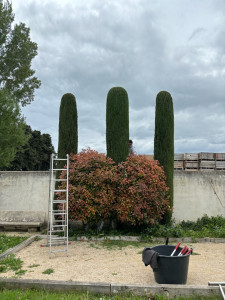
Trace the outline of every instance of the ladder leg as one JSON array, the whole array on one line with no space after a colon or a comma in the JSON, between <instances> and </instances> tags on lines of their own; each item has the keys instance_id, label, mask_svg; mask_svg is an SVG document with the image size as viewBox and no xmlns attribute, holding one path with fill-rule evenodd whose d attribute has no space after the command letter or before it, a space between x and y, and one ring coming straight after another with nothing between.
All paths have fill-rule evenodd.
<instances>
[{"instance_id":1,"label":"ladder leg","mask_svg":"<svg viewBox=\"0 0 225 300\"><path fill-rule=\"evenodd\" d=\"M225 293L224 292L221 284L219 284L219 286L223 299L225 300Z\"/></svg>"}]
</instances>

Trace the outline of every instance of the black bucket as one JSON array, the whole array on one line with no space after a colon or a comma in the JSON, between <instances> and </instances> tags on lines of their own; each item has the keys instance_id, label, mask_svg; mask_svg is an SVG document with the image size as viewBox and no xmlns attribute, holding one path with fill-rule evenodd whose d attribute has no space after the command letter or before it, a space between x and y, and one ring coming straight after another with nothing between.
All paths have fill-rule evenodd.
<instances>
[{"instance_id":1,"label":"black bucket","mask_svg":"<svg viewBox=\"0 0 225 300\"><path fill-rule=\"evenodd\" d=\"M175 248L175 246L167 245L160 245L150 248L155 251L159 254L157 261L158 265L158 269L154 269L154 273L155 281L160 284L186 284L188 272L189 261L189 257L191 253L187 255L179 256L177 256L180 252L182 249L182 247L178 247L176 251L173 256L170 256L173 251Z\"/></svg>"}]
</instances>

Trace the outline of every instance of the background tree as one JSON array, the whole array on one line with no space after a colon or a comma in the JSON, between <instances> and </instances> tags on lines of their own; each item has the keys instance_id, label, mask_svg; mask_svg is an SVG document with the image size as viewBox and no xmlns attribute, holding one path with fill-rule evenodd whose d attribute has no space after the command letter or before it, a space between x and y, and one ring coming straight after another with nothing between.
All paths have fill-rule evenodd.
<instances>
[{"instance_id":1,"label":"background tree","mask_svg":"<svg viewBox=\"0 0 225 300\"><path fill-rule=\"evenodd\" d=\"M59 116L59 125L58 148L58 157L61 158L66 158L66 154L71 154L69 153L77 154L78 148L78 134L77 115L77 111L76 100L74 95L70 93L65 93L67 94L64 94L61 100Z\"/></svg>"},{"instance_id":2,"label":"background tree","mask_svg":"<svg viewBox=\"0 0 225 300\"><path fill-rule=\"evenodd\" d=\"M6 91L0 89L0 167L4 167L9 165L9 164L14 158L17 152L21 149L23 145L25 145L28 139L24 131L25 127L25 123L23 118L21 115L19 106L9 95Z\"/></svg>"},{"instance_id":3,"label":"background tree","mask_svg":"<svg viewBox=\"0 0 225 300\"><path fill-rule=\"evenodd\" d=\"M128 95L125 89L121 87L115 87L110 89L107 96L106 113L106 136L107 156L113 159L117 164L120 162L125 161L129 153L129 104Z\"/></svg>"},{"instance_id":4,"label":"background tree","mask_svg":"<svg viewBox=\"0 0 225 300\"><path fill-rule=\"evenodd\" d=\"M23 23L17 24L13 24L14 20L14 15L12 9L12 4L7 0L6 1L0 0L0 89L5 89L17 103L21 103L23 107L33 101L34 97L34 90L40 87L41 82L34 75L35 71L31 69L31 64L32 60L37 54L37 44L30 40L30 29Z\"/></svg>"},{"instance_id":5,"label":"background tree","mask_svg":"<svg viewBox=\"0 0 225 300\"><path fill-rule=\"evenodd\" d=\"M14 15L12 9L12 4L7 0L0 0L0 119L0 167L8 166L15 156L18 151L21 151L23 145L27 142L28 138L24 131L25 127L25 123L20 111L20 105L24 106L34 100L34 90L39 87L41 83L34 75L35 71L31 69L31 61L37 54L37 44L30 40L30 29L26 27L24 23L14 24Z\"/></svg>"},{"instance_id":6,"label":"background tree","mask_svg":"<svg viewBox=\"0 0 225 300\"><path fill-rule=\"evenodd\" d=\"M41 132L36 130L32 130L30 126L26 125L25 133L28 141L27 144L22 147L16 154L14 159L7 168L2 168L3 170L24 171L40 171L49 170L50 166L50 157L53 152L54 154L54 148L52 144L51 137L49 134L41 134Z\"/></svg>"},{"instance_id":7,"label":"background tree","mask_svg":"<svg viewBox=\"0 0 225 300\"><path fill-rule=\"evenodd\" d=\"M166 177L166 183L169 188L170 202L170 207L173 208L173 184L174 162L174 120L173 101L171 95L165 91L161 91L157 96L156 100L155 119L155 125L154 148L154 159L159 161L159 163L164 169ZM164 222L167 223L171 220L172 215L172 211L167 211L164 216Z\"/></svg>"}]
</instances>

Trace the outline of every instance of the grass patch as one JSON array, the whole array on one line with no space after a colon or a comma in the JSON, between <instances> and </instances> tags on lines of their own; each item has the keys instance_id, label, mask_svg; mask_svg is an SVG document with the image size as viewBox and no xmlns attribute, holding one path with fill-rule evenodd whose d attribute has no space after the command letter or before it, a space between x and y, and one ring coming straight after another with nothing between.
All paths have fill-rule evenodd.
<instances>
[{"instance_id":1,"label":"grass patch","mask_svg":"<svg viewBox=\"0 0 225 300\"><path fill-rule=\"evenodd\" d=\"M124 295L118 294L112 295L112 296L100 294L95 294L88 292L64 292L66 293L60 292L39 291L33 290L24 290L26 291L18 290L12 290L2 289L0 292L0 300L18 299L47 300L45 299L52 300L75 300L73 299L80 300L137 300L164 300L169 299L165 296L161 295L150 296L152 295L144 296L136 296L130 293L122 294ZM191 297L175 297L172 299L179 300L219 300L222 298L214 296L210 297L203 296L201 297L195 296Z\"/></svg>"},{"instance_id":2,"label":"grass patch","mask_svg":"<svg viewBox=\"0 0 225 300\"><path fill-rule=\"evenodd\" d=\"M19 276L25 274L26 270L22 270L23 261L19 258L16 258L14 254L11 254L0 260L0 273L5 273L9 271L14 271L15 275ZM5 252L7 250L14 247L22 242L28 238L26 237L12 236L8 236L7 237L5 233L0 235L0 254Z\"/></svg>"},{"instance_id":3,"label":"grass patch","mask_svg":"<svg viewBox=\"0 0 225 300\"><path fill-rule=\"evenodd\" d=\"M109 250L114 250L116 249L121 250L124 248L129 246L137 248L144 247L146 247L146 243L144 242L127 241L119 240L114 240L106 239L102 241L91 242L89 245L91 245L89 246L98 249L102 248L101 247L106 249ZM151 246L151 244L148 244L148 246ZM154 244L155 246L155 243ZM152 245L153 247L153 244Z\"/></svg>"},{"instance_id":4,"label":"grass patch","mask_svg":"<svg viewBox=\"0 0 225 300\"><path fill-rule=\"evenodd\" d=\"M128 241L118 240L114 240L106 239L100 243L101 246L109 250L118 249L120 250L126 247L131 246L137 248L141 247L145 247L146 245L145 243L141 242Z\"/></svg>"},{"instance_id":5,"label":"grass patch","mask_svg":"<svg viewBox=\"0 0 225 300\"><path fill-rule=\"evenodd\" d=\"M16 270L15 275L24 275L26 272L26 270L21 269L17 271Z\"/></svg>"},{"instance_id":6,"label":"grass patch","mask_svg":"<svg viewBox=\"0 0 225 300\"><path fill-rule=\"evenodd\" d=\"M4 258L0 261L0 273L4 273L10 271L10 270L15 271L19 271L21 268L23 263L21 259L19 258L15 258L15 255L13 254L11 254Z\"/></svg>"},{"instance_id":7,"label":"grass patch","mask_svg":"<svg viewBox=\"0 0 225 300\"><path fill-rule=\"evenodd\" d=\"M49 274L47 275L54 273L54 269L50 268L46 269L46 270L41 273L43 274Z\"/></svg>"},{"instance_id":8,"label":"grass patch","mask_svg":"<svg viewBox=\"0 0 225 300\"><path fill-rule=\"evenodd\" d=\"M29 265L28 268L34 268L40 266L40 264L32 264L34 265Z\"/></svg>"},{"instance_id":9,"label":"grass patch","mask_svg":"<svg viewBox=\"0 0 225 300\"><path fill-rule=\"evenodd\" d=\"M11 236L6 236L6 234L4 233L2 234L0 234L0 254L5 252L7 250L14 247L22 242L27 239L27 237Z\"/></svg>"}]
</instances>

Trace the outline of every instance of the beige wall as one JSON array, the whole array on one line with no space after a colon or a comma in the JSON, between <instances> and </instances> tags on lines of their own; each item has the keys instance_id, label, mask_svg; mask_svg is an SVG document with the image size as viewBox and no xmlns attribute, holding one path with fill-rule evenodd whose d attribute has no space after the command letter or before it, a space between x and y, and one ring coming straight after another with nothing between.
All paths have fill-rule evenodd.
<instances>
[{"instance_id":1,"label":"beige wall","mask_svg":"<svg viewBox=\"0 0 225 300\"><path fill-rule=\"evenodd\" d=\"M49 183L49 172L33 172L29 171L25 172L21 171L17 171L15 172L0 172L0 221L5 222L43 222L47 221L48 213Z\"/></svg>"},{"instance_id":2,"label":"beige wall","mask_svg":"<svg viewBox=\"0 0 225 300\"><path fill-rule=\"evenodd\" d=\"M214 216L221 215L225 218L225 171L217 171L213 170L203 171L178 171L174 171L174 209L173 216L177 223L183 220L197 220L197 218L202 217L205 213L209 216Z\"/></svg>"},{"instance_id":3,"label":"beige wall","mask_svg":"<svg viewBox=\"0 0 225 300\"><path fill-rule=\"evenodd\" d=\"M21 172L0 172L0 222L14 221L15 222L43 222L47 220L48 214L49 184L49 172ZM195 220L205 214L209 216L214 216L221 215L225 217L225 208L221 205L225 206L225 171L174 171L174 208L173 217L177 223L183 220Z\"/></svg>"}]
</instances>

